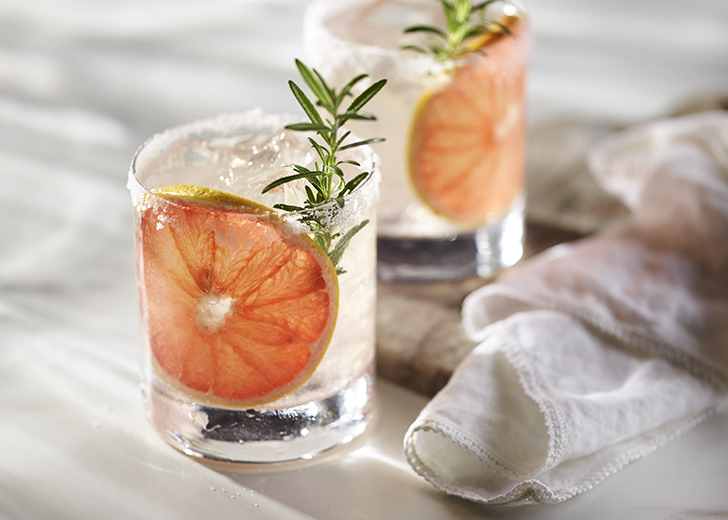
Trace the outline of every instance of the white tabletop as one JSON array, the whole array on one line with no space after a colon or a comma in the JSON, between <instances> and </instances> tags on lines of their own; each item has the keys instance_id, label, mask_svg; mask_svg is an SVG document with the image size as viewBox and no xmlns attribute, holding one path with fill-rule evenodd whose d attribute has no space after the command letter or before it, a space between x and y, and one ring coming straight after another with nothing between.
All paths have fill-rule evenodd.
<instances>
[{"instance_id":1,"label":"white tabletop","mask_svg":"<svg viewBox=\"0 0 728 520\"><path fill-rule=\"evenodd\" d=\"M728 413L719 414L649 456L630 465L590 491L560 505L507 509L480 506L444 495L415 474L402 456L402 436L428 399L380 380L377 417L363 437L310 463L240 469L198 463L167 446L147 424L142 414L138 384L139 344L130 201L124 182L134 148L157 130L195 118L260 106L269 111L296 111L296 104L285 83L296 76L292 58L302 57L301 26L306 0L174 0L0 0L0 359L0 518L56 519L203 518L298 519L467 519L484 518L597 519L728 518ZM580 0L530 0L536 40L529 93L532 125L563 115L622 124L657 117L699 94L728 92L728 5L724 0L618 0L597 3Z\"/></svg>"}]
</instances>

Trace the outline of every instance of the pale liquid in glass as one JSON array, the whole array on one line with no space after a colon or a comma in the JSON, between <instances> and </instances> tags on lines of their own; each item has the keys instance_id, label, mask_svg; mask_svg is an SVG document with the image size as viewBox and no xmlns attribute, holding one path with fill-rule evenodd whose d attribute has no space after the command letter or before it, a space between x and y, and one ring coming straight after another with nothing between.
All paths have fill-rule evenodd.
<instances>
[{"instance_id":1,"label":"pale liquid in glass","mask_svg":"<svg viewBox=\"0 0 728 520\"><path fill-rule=\"evenodd\" d=\"M360 152L356 158L374 174L347 202L344 212L331 222L333 231L349 229L361 220L370 219L370 223L355 235L340 262L346 273L339 275L339 304L337 320L330 343L320 363L308 381L290 395L254 408L245 408L201 402L198 398L168 383L154 366L149 346L145 347L142 384L147 416L168 442L190 455L219 461L265 463L307 458L327 449L347 442L363 431L370 416L373 395L375 340L374 319L376 267L375 246L376 226L373 205L377 195L378 174L371 155ZM203 123L196 128L172 129L172 135L152 146L148 144L138 154L129 182L133 200L138 209L149 203L148 190L174 184L192 184L225 191L271 206L276 203L301 204L304 191L301 184L286 185L272 193L260 195L262 188L274 179L292 173L283 166L291 163L308 164L313 158L299 136L279 129L269 136L231 135L227 126L238 127L241 121ZM277 118L255 113L249 131L270 132L283 126ZM297 219L283 214L293 228L304 229ZM243 124L252 114L243 114Z\"/></svg>"},{"instance_id":2,"label":"pale liquid in glass","mask_svg":"<svg viewBox=\"0 0 728 520\"><path fill-rule=\"evenodd\" d=\"M415 41L403 35L403 28L419 24L444 26L440 3L428 0L361 0L338 5L334 2L316 2L310 7L305 20L304 37L310 62L332 84L339 86L357 74L368 73L372 82L387 77L388 85L365 107L378 121L350 125L359 135L385 137L386 141L376 145L382 164L381 199L378 210L378 274L383 280L438 280L459 279L475 275L486 277L503 268L513 265L523 254L524 200L522 188L525 164L525 109L523 95L511 96L502 118L493 122L494 132L509 133L517 158L513 161L512 175L520 179L521 188L505 210L489 213L485 221L475 225L441 217L418 196L410 178L408 160L411 126L423 93L440 89L449 79L443 71L453 65L440 63L430 56L400 49L400 43ZM489 68L492 75L523 89L530 45L530 36L525 26L505 51L482 65ZM494 4L488 13L489 17L497 19L508 9L504 4Z\"/></svg>"}]
</instances>

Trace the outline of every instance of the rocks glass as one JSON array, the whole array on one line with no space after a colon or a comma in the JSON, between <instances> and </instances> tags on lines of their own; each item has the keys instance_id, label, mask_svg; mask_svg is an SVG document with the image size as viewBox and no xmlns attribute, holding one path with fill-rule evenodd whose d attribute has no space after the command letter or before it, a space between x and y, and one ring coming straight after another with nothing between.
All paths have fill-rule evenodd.
<instances>
[{"instance_id":1,"label":"rocks glass","mask_svg":"<svg viewBox=\"0 0 728 520\"><path fill-rule=\"evenodd\" d=\"M370 176L340 203L332 202L318 209L292 212L272 209L274 204L298 204L305 195L305 187L295 181L260 195L264 186L289 172L288 163L307 164L314 157L307 140L282 128L296 119L253 111L240 114L224 115L171 128L152 137L135 154L128 179L135 212L137 271L144 348L142 389L147 417L168 443L189 455L218 461L264 463L306 458L348 441L363 431L371 412L375 347L374 317L376 280L375 257L375 202L378 196L379 173L374 153L366 146L349 153L362 167L348 166L352 175L368 170Z\"/></svg>"},{"instance_id":2,"label":"rocks glass","mask_svg":"<svg viewBox=\"0 0 728 520\"><path fill-rule=\"evenodd\" d=\"M492 2L483 15L499 22L493 25L493 33L472 38L469 51L461 57L440 61L431 54L401 48L403 44L423 46L421 35L403 34L405 27L426 24L445 28L441 4L431 0L358 0L343 2L320 0L309 6L304 23L304 38L309 62L335 87L356 74L368 73L372 82L387 77L388 85L369 107L379 120L360 128L352 123L352 128L366 138L367 132L387 139L376 149L382 160L381 200L378 211L378 275L382 280L455 280L474 276L487 277L519 260L523 251L526 114L525 89L531 37L524 10L511 3Z\"/></svg>"}]
</instances>

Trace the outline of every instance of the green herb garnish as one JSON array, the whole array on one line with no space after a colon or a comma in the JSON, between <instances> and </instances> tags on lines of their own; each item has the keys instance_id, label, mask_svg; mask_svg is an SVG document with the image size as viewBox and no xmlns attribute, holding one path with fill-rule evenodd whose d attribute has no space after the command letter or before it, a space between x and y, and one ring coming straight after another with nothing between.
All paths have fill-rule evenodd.
<instances>
[{"instance_id":1,"label":"green herb garnish","mask_svg":"<svg viewBox=\"0 0 728 520\"><path fill-rule=\"evenodd\" d=\"M474 5L470 0L436 0L441 3L446 23L446 31L434 26L424 25L418 25L409 27L404 30L404 34L419 33L424 33L428 38L420 44L402 44L402 48L433 55L437 60L443 62L460 58L471 53L475 50L465 42L469 39L485 34L505 35L510 33L508 26L498 20L490 19L485 16L485 10L489 5L499 1L511 5L507 0L488 0Z\"/></svg>"},{"instance_id":2,"label":"green herb garnish","mask_svg":"<svg viewBox=\"0 0 728 520\"><path fill-rule=\"evenodd\" d=\"M360 110L387 84L385 79L375 82L360 94L340 113L341 107L346 98L352 96L351 91L359 82L366 78L366 74L359 75L350 81L338 92L329 86L318 72L310 69L297 59L296 65L304 81L316 97L315 105L295 82L289 81L291 91L310 121L289 125L285 129L296 131L317 132L320 141L308 136L308 140L321 161L315 161L313 170L297 164L288 165L295 173L272 182L263 189L262 194L283 184L305 178L308 182L305 187L307 198L302 206L275 204L276 209L301 212L300 220L307 224L316 242L331 260L338 275L346 272L337 265L353 236L367 224L367 219L343 234L331 233L326 221L331 219L317 209L335 200L335 208L343 209L346 195L350 194L366 179L370 172L363 172L346 182L341 164L361 165L354 160L340 160L335 156L338 152L369 144L383 141L383 138L374 138L343 144L352 132L342 130L348 120L376 120L374 116ZM332 117L323 119L314 105L320 106Z\"/></svg>"}]
</instances>

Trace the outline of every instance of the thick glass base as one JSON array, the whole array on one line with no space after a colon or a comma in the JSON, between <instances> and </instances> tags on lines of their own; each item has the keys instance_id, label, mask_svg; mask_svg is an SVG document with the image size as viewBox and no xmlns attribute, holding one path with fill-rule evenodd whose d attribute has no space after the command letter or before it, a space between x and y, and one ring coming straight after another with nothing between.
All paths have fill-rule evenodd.
<instances>
[{"instance_id":1,"label":"thick glass base","mask_svg":"<svg viewBox=\"0 0 728 520\"><path fill-rule=\"evenodd\" d=\"M269 410L235 409L199 403L175 389L157 377L153 377L142 386L147 417L167 442L188 455L216 461L244 463L271 463L307 459L336 446L347 443L364 431L371 414L374 385L374 366L368 372L348 387L327 398L284 409Z\"/></svg>"},{"instance_id":2,"label":"thick glass base","mask_svg":"<svg viewBox=\"0 0 728 520\"><path fill-rule=\"evenodd\" d=\"M473 233L456 235L453 239L430 239L378 237L378 250L377 271L379 279L387 282L402 281L447 281L458 280L476 276L488 278L500 270L514 265L523 255L524 223L524 208L521 202L514 205L508 213L500 221L477 228Z\"/></svg>"}]
</instances>

